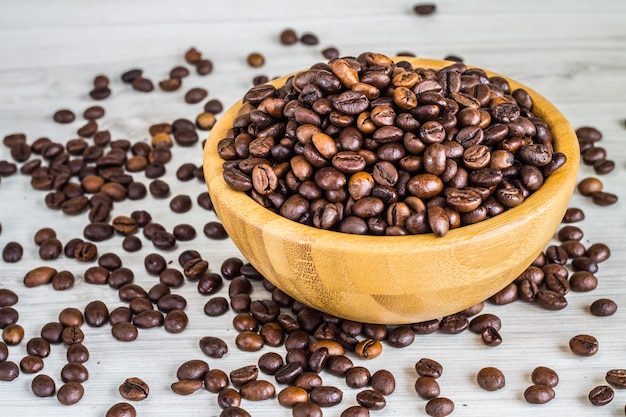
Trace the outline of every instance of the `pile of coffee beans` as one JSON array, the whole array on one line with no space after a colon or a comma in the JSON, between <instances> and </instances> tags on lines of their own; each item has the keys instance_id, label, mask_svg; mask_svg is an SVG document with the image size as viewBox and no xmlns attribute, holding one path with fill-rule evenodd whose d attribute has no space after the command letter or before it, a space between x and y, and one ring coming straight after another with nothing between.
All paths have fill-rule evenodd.
<instances>
[{"instance_id":1,"label":"pile of coffee beans","mask_svg":"<svg viewBox=\"0 0 626 417\"><path fill-rule=\"evenodd\" d=\"M483 70L458 63L438 70L415 68L407 61L396 62L381 54L367 52L355 57L336 58L289 77L280 89L266 83L252 88L243 97L243 104L226 137L217 143L218 154L225 160L223 174L225 182L235 190L248 192L256 202L288 219L319 228L355 234L398 235L431 233L442 237L451 229L485 220L519 205L543 184L544 179L566 162L564 154L553 151L553 137L545 121L533 115L533 98L523 89L511 90L508 82L500 77L489 77ZM595 193L597 199L606 200L606 195Z\"/></svg>"},{"instance_id":2,"label":"pile of coffee beans","mask_svg":"<svg viewBox=\"0 0 626 417\"><path fill-rule=\"evenodd\" d=\"M1 253L5 264L20 262L31 246L45 264L28 269L23 278L25 289L50 285L55 291L79 290L80 284L115 290L123 306L113 307L100 300L85 300L84 307L65 307L33 337L25 337L32 329L24 329L19 321L17 292L0 287L0 381L13 381L21 374L35 374L29 387L36 397L55 397L63 405L80 403L89 377L89 352L84 327L106 330L119 343L133 343L145 330L163 328L169 338L184 332L188 327L187 301L176 289L193 284L201 296L209 296L203 308L208 319L232 313L233 340L224 340L208 333L195 344L213 365L196 357L163 372L177 376L169 388L179 396L203 390L213 394L222 416L250 416L242 407L248 401L274 401L297 417L322 415L326 407L343 407L341 417L365 417L384 409L398 382L406 386L405 375L373 368L384 349L409 348L419 337L436 332L458 334L470 329L489 348L503 344L501 318L482 309L521 300L554 311L567 308L566 293L595 290L598 268L611 254L606 243L583 244L583 230L572 224L585 219L582 209L569 209L553 243L516 280L489 300L447 317L406 325L385 325L354 322L325 314L287 296L242 259L234 257L212 265L196 250L179 250L178 242L197 240L195 224L181 223L167 231L146 209L120 213L121 202L152 197L166 200L173 216L188 213L194 204L212 211L211 197L206 193L200 163L186 162L175 171L177 181L198 181L198 195L174 194L163 178L175 148L198 145L198 131L211 129L223 105L211 97L196 118L157 123L148 128L149 142L118 139L97 124L107 115L103 106L91 106L79 113L65 107L53 113L53 121L69 125L82 113L85 122L75 131L79 138L59 143L43 137L29 143L25 134L15 133L3 137L14 162L0 161L0 178L20 173L29 177L32 188L46 192L44 206L71 216L83 215L89 220L80 236L62 243L53 227L44 227L23 242L8 242ZM481 220L482 214L462 211L459 203L477 200L472 193L458 193L462 188L478 195L488 217L513 204L496 192L515 194L520 201L548 174L565 161L550 149L549 129L532 115L532 105L523 91L511 92L504 80L456 64L438 73L387 62L385 57L373 53L340 60L336 47L320 51L331 63L319 64L291 79L290 87L276 90L262 85L246 94L248 102L223 150L243 161L225 163L232 177L249 185L253 198L279 212L297 188L303 199L328 203L306 214L297 203L286 211L294 220L326 228L336 227L331 221L341 210L364 221L353 220L344 231L389 234L432 231L441 235L449 228ZM455 409L454 397L441 396L443 367L436 359L422 358L414 364L416 401L430 417L449 416ZM157 86L165 92L179 90L193 68L199 76L212 73L213 63L194 47L182 55L187 66L178 63ZM135 405L152 395L147 381L129 374L119 385L121 400L108 409L106 417L137 416ZM491 162L517 156L523 165L501 168L500 188L489 191L475 178L480 146L488 146ZM584 162L592 164L596 175L605 175L616 166L597 145L602 134L587 126L577 130ZM552 369L540 366L531 372L532 385L518 395L530 403L542 404L554 399L559 377ZM607 369L604 384L589 388L589 404L606 405L614 399L616 389L626 388L626 369ZM605 191L597 178L584 178L577 190L602 206L614 204L618 197ZM476 385L487 391L505 390L505 374L497 367L485 367L476 372ZM150 93L155 86L139 67L124 71L120 78L135 92ZM594 335L580 334L568 341L572 354L588 357L597 353L600 345ZM446 185L438 199L414 193L429 183L411 182L406 174L433 175ZM46 359L54 349L64 349L67 361L56 377L44 373ZM280 43L314 45L320 41L313 33L281 32ZM93 80L92 99L104 100L112 94L109 76L98 74ZM616 313L617 303L603 297L590 304L590 313L601 318ZM358 154L373 170L345 173L330 162L341 152L355 152L337 160L344 171ZM239 367L230 371L214 366L235 347L245 353ZM208 89L194 86L183 97L185 104L197 104L209 98ZM219 221L208 221L202 229L208 239L228 238ZM143 271L123 266L132 252L145 251ZM82 270L80 274L54 268L55 259L74 259ZM118 237L122 240L120 252L100 253L97 244ZM395 216L369 221L393 206L393 211L408 214L402 227ZM143 247L146 240L159 252L178 254L178 266ZM427 218L444 214L449 226L434 229ZM435 4L415 5L418 16L435 13ZM345 176L345 196L333 188L339 172ZM342 89L353 69L358 74L350 94ZM26 345L20 360L9 358L9 348ZM266 58L258 51L247 58L257 68ZM144 288L135 277L147 274L157 281ZM267 139L276 128L286 136L275 144ZM345 382L345 388L323 382L328 375ZM397 76L399 84L417 76L421 80L410 86L392 84ZM527 144L522 138L534 129L535 140ZM385 206L376 216L358 215L380 207ZM455 183L464 169L469 184ZM403 150L412 154L404 160L393 155ZM137 172L145 174L148 184L136 179ZM413 89L422 82L431 86L422 91ZM358 389L353 399L347 399L348 389ZM394 166L399 179L388 182ZM547 166L537 160L550 153ZM407 109L413 92L417 105ZM358 207L356 201L369 201L368 207ZM398 181L404 181L405 195L400 192ZM406 208L393 200L403 197ZM480 103L488 94L493 103ZM510 111L521 115L509 121ZM456 173L445 182L441 175ZM403 130L401 140L393 127ZM499 123L487 126L487 118ZM482 135L482 143L471 142Z\"/></svg>"}]
</instances>

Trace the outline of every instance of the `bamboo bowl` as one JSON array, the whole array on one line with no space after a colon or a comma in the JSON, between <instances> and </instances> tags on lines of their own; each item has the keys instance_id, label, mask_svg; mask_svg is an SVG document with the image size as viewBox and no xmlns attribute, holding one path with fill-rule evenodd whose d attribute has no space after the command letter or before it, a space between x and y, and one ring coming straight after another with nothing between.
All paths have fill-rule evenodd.
<instances>
[{"instance_id":1,"label":"bamboo bowl","mask_svg":"<svg viewBox=\"0 0 626 417\"><path fill-rule=\"evenodd\" d=\"M554 149L567 155L567 162L547 179L542 186L520 205L490 219L451 230L443 238L432 235L390 236L354 235L318 229L291 221L264 208L243 192L232 191L223 179L222 160L217 152L217 142L225 136L241 106L240 101L226 111L212 130L206 144L203 163L206 181L216 212L233 242L252 265L271 282L290 296L316 309L342 318L368 323L401 324L419 322L452 314L487 299L514 280L537 256L553 236L566 210L575 186L579 161L579 150L576 136L566 118L547 100L529 88L504 76L509 81L512 89L522 87L530 93L534 101L533 111L547 122L554 137ZM451 64L447 61L404 58L415 66L438 69ZM270 82L277 87L285 84L286 76ZM498 74L487 72L490 77Z\"/></svg>"}]
</instances>

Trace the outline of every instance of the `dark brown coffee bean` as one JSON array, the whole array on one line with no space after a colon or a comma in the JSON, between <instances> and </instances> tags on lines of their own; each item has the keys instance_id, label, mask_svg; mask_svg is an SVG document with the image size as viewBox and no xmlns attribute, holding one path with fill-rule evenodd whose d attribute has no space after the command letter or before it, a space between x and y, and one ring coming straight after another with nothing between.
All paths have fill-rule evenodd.
<instances>
[{"instance_id":1,"label":"dark brown coffee bean","mask_svg":"<svg viewBox=\"0 0 626 417\"><path fill-rule=\"evenodd\" d=\"M240 387L247 383L251 381L257 380L259 371L258 367L254 365L248 365L234 370L230 373L229 377L232 384L236 387Z\"/></svg>"},{"instance_id":2,"label":"dark brown coffee bean","mask_svg":"<svg viewBox=\"0 0 626 417\"><path fill-rule=\"evenodd\" d=\"M553 389L546 385L537 384L528 387L524 393L524 397L527 402L531 404L544 404L550 401L555 398L555 393Z\"/></svg>"},{"instance_id":3,"label":"dark brown coffee bean","mask_svg":"<svg viewBox=\"0 0 626 417\"><path fill-rule=\"evenodd\" d=\"M179 333L185 330L189 323L189 319L186 313L182 310L178 309L175 309L168 312L165 317L164 322L164 328L167 332L172 333Z\"/></svg>"},{"instance_id":4,"label":"dark brown coffee bean","mask_svg":"<svg viewBox=\"0 0 626 417\"><path fill-rule=\"evenodd\" d=\"M22 245L17 242L9 242L3 249L2 253L2 257L5 262L10 263L14 263L20 261L22 257L23 253L23 249Z\"/></svg>"},{"instance_id":5,"label":"dark brown coffee bean","mask_svg":"<svg viewBox=\"0 0 626 417\"><path fill-rule=\"evenodd\" d=\"M200 339L199 344L201 351L206 355L213 358L220 358L224 356L228 351L228 347L226 343L221 339L214 337L206 336Z\"/></svg>"},{"instance_id":6,"label":"dark brown coffee bean","mask_svg":"<svg viewBox=\"0 0 626 417\"><path fill-rule=\"evenodd\" d=\"M150 390L148 384L141 379L136 377L132 377L125 380L119 387L118 391L122 397L128 400L135 401L139 401L143 400L147 398Z\"/></svg>"},{"instance_id":7,"label":"dark brown coffee bean","mask_svg":"<svg viewBox=\"0 0 626 417\"><path fill-rule=\"evenodd\" d=\"M138 331L135 325L131 323L125 322L121 322L114 324L111 328L111 332L114 338L120 341L124 342L128 342L132 341L136 339L138 335Z\"/></svg>"},{"instance_id":8,"label":"dark brown coffee bean","mask_svg":"<svg viewBox=\"0 0 626 417\"><path fill-rule=\"evenodd\" d=\"M396 383L395 378L391 372L386 370L378 370L371 376L370 383L371 387L375 390L383 395L391 395L395 391Z\"/></svg>"},{"instance_id":9,"label":"dark brown coffee bean","mask_svg":"<svg viewBox=\"0 0 626 417\"><path fill-rule=\"evenodd\" d=\"M364 367L360 366L354 366L346 372L345 377L346 385L352 388L362 388L368 385L371 379L371 375L368 369Z\"/></svg>"},{"instance_id":10,"label":"dark brown coffee bean","mask_svg":"<svg viewBox=\"0 0 626 417\"><path fill-rule=\"evenodd\" d=\"M402 325L394 328L389 331L386 340L389 345L393 347L400 348L408 346L414 342L415 334L410 327L406 325Z\"/></svg>"},{"instance_id":11,"label":"dark brown coffee bean","mask_svg":"<svg viewBox=\"0 0 626 417\"><path fill-rule=\"evenodd\" d=\"M476 379L479 386L485 390L490 391L495 391L500 389L505 386L505 379L504 375L500 369L493 367L487 367L481 369L477 374Z\"/></svg>"},{"instance_id":12,"label":"dark brown coffee bean","mask_svg":"<svg viewBox=\"0 0 626 417\"><path fill-rule=\"evenodd\" d=\"M499 317L493 314L485 313L487 314L482 314L472 319L469 324L469 330L475 333L481 334L486 328L490 327L500 331L501 325L501 321Z\"/></svg>"},{"instance_id":13,"label":"dark brown coffee bean","mask_svg":"<svg viewBox=\"0 0 626 417\"><path fill-rule=\"evenodd\" d=\"M50 397L56 394L56 385L53 379L47 375L41 374L34 377L31 383L31 389L34 395L41 398L46 397Z\"/></svg>"},{"instance_id":14,"label":"dark brown coffee bean","mask_svg":"<svg viewBox=\"0 0 626 417\"><path fill-rule=\"evenodd\" d=\"M602 191L592 192L591 196L593 203L599 206L607 206L615 204L618 200L618 196L614 194Z\"/></svg>"},{"instance_id":15,"label":"dark brown coffee bean","mask_svg":"<svg viewBox=\"0 0 626 417\"><path fill-rule=\"evenodd\" d=\"M67 109L63 109L56 111L53 116L53 118L55 122L65 124L73 122L75 119L75 115L71 110Z\"/></svg>"},{"instance_id":16,"label":"dark brown coffee bean","mask_svg":"<svg viewBox=\"0 0 626 417\"><path fill-rule=\"evenodd\" d=\"M439 325L439 329L442 333L451 334L457 334L465 330L469 327L469 321L466 315L460 314L454 314L442 318Z\"/></svg>"},{"instance_id":17,"label":"dark brown coffee bean","mask_svg":"<svg viewBox=\"0 0 626 417\"><path fill-rule=\"evenodd\" d=\"M581 356L592 356L596 354L598 350L599 346L598 340L594 337L590 335L582 334L573 337L570 339L569 344L570 350L575 354Z\"/></svg>"},{"instance_id":18,"label":"dark brown coffee bean","mask_svg":"<svg viewBox=\"0 0 626 417\"><path fill-rule=\"evenodd\" d=\"M416 4L413 8L415 14L422 16L430 15L434 13L436 10L436 6L435 4L425 3L418 3L420 4Z\"/></svg>"},{"instance_id":19,"label":"dark brown coffee bean","mask_svg":"<svg viewBox=\"0 0 626 417\"><path fill-rule=\"evenodd\" d=\"M84 313L85 322L90 326L95 327L100 327L107 323L109 315L109 311L106 305L101 301L92 301L85 306Z\"/></svg>"},{"instance_id":20,"label":"dark brown coffee bean","mask_svg":"<svg viewBox=\"0 0 626 417\"><path fill-rule=\"evenodd\" d=\"M431 377L437 379L442 375L443 369L442 365L438 362L434 360L427 358L423 358L416 362L415 367L417 373L421 376L426 376Z\"/></svg>"},{"instance_id":21,"label":"dark brown coffee bean","mask_svg":"<svg viewBox=\"0 0 626 417\"><path fill-rule=\"evenodd\" d=\"M11 307L0 307L0 329L4 329L6 326L14 324L18 321L19 317L19 313L15 308Z\"/></svg>"},{"instance_id":22,"label":"dark brown coffee bean","mask_svg":"<svg viewBox=\"0 0 626 417\"><path fill-rule=\"evenodd\" d=\"M588 395L588 400L589 398L590 403L596 406L601 406L606 405L612 401L614 397L614 390L609 386L604 385L602 386L597 386L590 391Z\"/></svg>"},{"instance_id":23,"label":"dark brown coffee bean","mask_svg":"<svg viewBox=\"0 0 626 417\"><path fill-rule=\"evenodd\" d=\"M481 334L481 338L484 344L491 347L499 346L502 342L502 338L498 330L492 327L486 327Z\"/></svg>"},{"instance_id":24,"label":"dark brown coffee bean","mask_svg":"<svg viewBox=\"0 0 626 417\"><path fill-rule=\"evenodd\" d=\"M6 345L11 346L15 346L21 343L24 337L24 329L21 325L17 324L9 324L2 329L2 339Z\"/></svg>"},{"instance_id":25,"label":"dark brown coffee bean","mask_svg":"<svg viewBox=\"0 0 626 417\"><path fill-rule=\"evenodd\" d=\"M203 230L204 233L208 238L216 240L222 240L228 238L228 234L221 223L212 221L205 224Z\"/></svg>"},{"instance_id":26,"label":"dark brown coffee bean","mask_svg":"<svg viewBox=\"0 0 626 417\"><path fill-rule=\"evenodd\" d=\"M185 102L189 104L194 104L199 102L203 100L207 97L208 93L207 89L201 88L193 88L189 90L185 94L184 98Z\"/></svg>"},{"instance_id":27,"label":"dark brown coffee bean","mask_svg":"<svg viewBox=\"0 0 626 417\"><path fill-rule=\"evenodd\" d=\"M577 208L568 208L565 214L563 219L563 223L573 223L582 221L585 217L584 213L581 209Z\"/></svg>"},{"instance_id":28,"label":"dark brown coffee bean","mask_svg":"<svg viewBox=\"0 0 626 417\"><path fill-rule=\"evenodd\" d=\"M435 417L444 417L450 415L454 410L454 403L450 399L443 397L438 397L429 400L426 404L425 409L426 413L430 416Z\"/></svg>"},{"instance_id":29,"label":"dark brown coffee bean","mask_svg":"<svg viewBox=\"0 0 626 417\"><path fill-rule=\"evenodd\" d=\"M317 405L321 407L330 407L338 404L342 401L343 397L343 392L338 388L331 386L323 386L314 388L310 392L310 401Z\"/></svg>"},{"instance_id":30,"label":"dark brown coffee bean","mask_svg":"<svg viewBox=\"0 0 626 417\"><path fill-rule=\"evenodd\" d=\"M33 355L29 355L24 357L20 360L20 368L23 373L35 373L39 372L43 369L44 363L41 357Z\"/></svg>"},{"instance_id":31,"label":"dark brown coffee bean","mask_svg":"<svg viewBox=\"0 0 626 417\"><path fill-rule=\"evenodd\" d=\"M559 382L559 378L557 373L553 370L547 367L540 366L534 369L531 374L531 379L534 384L543 385L553 388L557 386Z\"/></svg>"},{"instance_id":32,"label":"dark brown coffee bean","mask_svg":"<svg viewBox=\"0 0 626 417\"><path fill-rule=\"evenodd\" d=\"M93 261L97 257L98 253L97 246L90 242L78 242L74 249L74 258L81 262L88 262Z\"/></svg>"},{"instance_id":33,"label":"dark brown coffee bean","mask_svg":"<svg viewBox=\"0 0 626 417\"><path fill-rule=\"evenodd\" d=\"M18 301L18 299L19 299L17 294L11 290L6 288L0 288L0 308L2 307L6 307L15 305Z\"/></svg>"},{"instance_id":34,"label":"dark brown coffee bean","mask_svg":"<svg viewBox=\"0 0 626 417\"><path fill-rule=\"evenodd\" d=\"M319 40L315 34L311 33L303 33L300 38L300 42L306 45L317 45L319 42Z\"/></svg>"},{"instance_id":35,"label":"dark brown coffee bean","mask_svg":"<svg viewBox=\"0 0 626 417\"><path fill-rule=\"evenodd\" d=\"M115 404L108 409L105 417L136 417L137 415L136 409L130 404L125 402L121 402Z\"/></svg>"},{"instance_id":36,"label":"dark brown coffee bean","mask_svg":"<svg viewBox=\"0 0 626 417\"><path fill-rule=\"evenodd\" d=\"M80 363L68 363L62 368L61 373L61 379L65 382L76 382L81 383L87 381L89 377L89 374L85 366Z\"/></svg>"},{"instance_id":37,"label":"dark brown coffee bean","mask_svg":"<svg viewBox=\"0 0 626 417\"><path fill-rule=\"evenodd\" d=\"M46 358L50 353L50 343L46 340L40 337L36 337L29 340L27 344L27 351L29 355L33 355L37 356L41 358Z\"/></svg>"},{"instance_id":38,"label":"dark brown coffee bean","mask_svg":"<svg viewBox=\"0 0 626 417\"><path fill-rule=\"evenodd\" d=\"M108 239L113 236L114 232L114 228L107 223L101 222L94 222L96 223L91 223L86 226L83 231L83 234L85 238L95 242L100 242Z\"/></svg>"},{"instance_id":39,"label":"dark brown coffee bean","mask_svg":"<svg viewBox=\"0 0 626 417\"><path fill-rule=\"evenodd\" d=\"M192 206L191 198L187 195L176 195L170 202L170 208L173 212L178 213L184 213L190 210Z\"/></svg>"},{"instance_id":40,"label":"dark brown coffee bean","mask_svg":"<svg viewBox=\"0 0 626 417\"><path fill-rule=\"evenodd\" d=\"M595 316L603 317L612 315L616 312L617 308L617 304L613 300L607 299L598 299L593 302L590 307L590 312Z\"/></svg>"},{"instance_id":41,"label":"dark brown coffee bean","mask_svg":"<svg viewBox=\"0 0 626 417\"><path fill-rule=\"evenodd\" d=\"M84 394L84 387L80 383L76 382L68 382L61 386L58 390L56 394L58 400L61 404L66 405L71 405L75 404L81 400Z\"/></svg>"},{"instance_id":42,"label":"dark brown coffee bean","mask_svg":"<svg viewBox=\"0 0 626 417\"><path fill-rule=\"evenodd\" d=\"M192 380L180 380L171 384L171 390L175 393L179 395L189 395L201 389L203 384L202 381Z\"/></svg>"},{"instance_id":43,"label":"dark brown coffee bean","mask_svg":"<svg viewBox=\"0 0 626 417\"><path fill-rule=\"evenodd\" d=\"M240 389L240 394L242 398L251 401L261 401L266 400L272 398L276 395L276 390L274 385L268 381L262 380L254 380L244 384Z\"/></svg>"},{"instance_id":44,"label":"dark brown coffee bean","mask_svg":"<svg viewBox=\"0 0 626 417\"><path fill-rule=\"evenodd\" d=\"M386 403L385 397L380 393L374 390L364 390L357 393L356 398L357 402L362 406L368 409L377 410L383 409L385 407Z\"/></svg>"},{"instance_id":45,"label":"dark brown coffee bean","mask_svg":"<svg viewBox=\"0 0 626 417\"><path fill-rule=\"evenodd\" d=\"M57 322L52 322L45 324L42 328L40 333L42 338L52 344L56 344L61 343L62 339L62 333L64 329L63 325Z\"/></svg>"},{"instance_id":46,"label":"dark brown coffee bean","mask_svg":"<svg viewBox=\"0 0 626 417\"><path fill-rule=\"evenodd\" d=\"M141 77L143 76L138 76L132 80L131 84L134 90L145 93L150 92L154 90L154 86L151 80L147 78Z\"/></svg>"},{"instance_id":47,"label":"dark brown coffee bean","mask_svg":"<svg viewBox=\"0 0 626 417\"><path fill-rule=\"evenodd\" d=\"M72 362L83 363L87 362L89 358L89 352L87 348L82 344L73 344L68 346L67 350L66 355L68 362Z\"/></svg>"},{"instance_id":48,"label":"dark brown coffee bean","mask_svg":"<svg viewBox=\"0 0 626 417\"><path fill-rule=\"evenodd\" d=\"M258 333L250 331L243 331L236 336L235 342L238 348L243 351L252 352L262 349L264 342L262 337Z\"/></svg>"},{"instance_id":49,"label":"dark brown coffee bean","mask_svg":"<svg viewBox=\"0 0 626 417\"><path fill-rule=\"evenodd\" d=\"M434 378L425 376L420 376L415 383L415 389L418 395L423 399L428 400L439 397L440 393L440 387L438 383Z\"/></svg>"},{"instance_id":50,"label":"dark brown coffee bean","mask_svg":"<svg viewBox=\"0 0 626 417\"><path fill-rule=\"evenodd\" d=\"M544 308L550 310L560 310L565 308L568 304L567 299L563 295L553 291L545 289L542 289L538 291L536 299L539 304Z\"/></svg>"}]
</instances>

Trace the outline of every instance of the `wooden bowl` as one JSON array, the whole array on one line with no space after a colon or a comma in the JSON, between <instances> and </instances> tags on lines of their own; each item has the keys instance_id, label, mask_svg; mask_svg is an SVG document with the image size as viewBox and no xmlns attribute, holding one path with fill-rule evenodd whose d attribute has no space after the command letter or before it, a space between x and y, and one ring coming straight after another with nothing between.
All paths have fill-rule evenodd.
<instances>
[{"instance_id":1,"label":"wooden bowl","mask_svg":"<svg viewBox=\"0 0 626 417\"><path fill-rule=\"evenodd\" d=\"M271 282L284 292L307 305L342 318L368 323L398 324L419 322L452 314L487 299L510 283L534 260L553 236L566 210L575 186L579 161L578 141L568 121L549 101L520 83L506 77L512 89L522 87L530 93L534 101L533 111L547 122L554 137L554 149L566 155L568 162L547 178L542 186L520 205L490 219L451 230L442 238L432 234L401 236L354 235L318 229L289 220L264 208L243 192L232 191L223 179L222 160L216 150L218 141L225 137L242 103L237 103L224 113L211 132L204 150L204 168L207 185L216 212L233 242L252 265ZM447 61L404 58L415 66L438 69L451 64ZM286 76L270 82L277 87L285 84Z\"/></svg>"}]
</instances>

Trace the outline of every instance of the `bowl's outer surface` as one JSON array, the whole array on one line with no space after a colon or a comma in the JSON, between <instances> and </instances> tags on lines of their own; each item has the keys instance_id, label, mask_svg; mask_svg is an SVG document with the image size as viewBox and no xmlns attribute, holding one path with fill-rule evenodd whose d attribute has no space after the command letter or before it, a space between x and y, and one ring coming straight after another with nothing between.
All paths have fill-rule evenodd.
<instances>
[{"instance_id":1,"label":"bowl's outer surface","mask_svg":"<svg viewBox=\"0 0 626 417\"><path fill-rule=\"evenodd\" d=\"M204 167L207 184L216 212L229 235L246 259L271 282L293 298L322 311L344 318L362 322L394 324L419 322L455 313L486 299L513 281L537 256L553 236L566 210L576 183L579 160L579 149L575 133L566 119L551 103L534 91L504 76L510 83L512 90L523 86L534 99L534 112L548 122L555 140L555 151L565 153L567 163L545 180L542 187L519 206L488 220L451 230L444 237L438 238L431 234L393 237L361 236L321 230L291 221L262 207L244 193L233 191L223 180L222 160L217 153L217 142L225 136L242 103L237 103L224 113L211 132L204 151ZM416 67L441 68L452 62L402 57ZM286 76L271 82L277 86L284 84Z\"/></svg>"}]
</instances>

